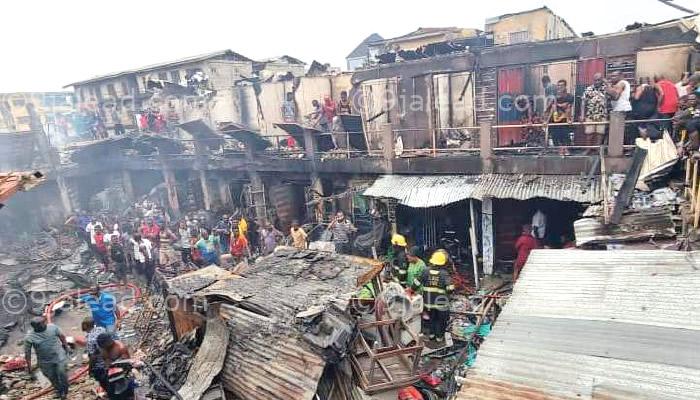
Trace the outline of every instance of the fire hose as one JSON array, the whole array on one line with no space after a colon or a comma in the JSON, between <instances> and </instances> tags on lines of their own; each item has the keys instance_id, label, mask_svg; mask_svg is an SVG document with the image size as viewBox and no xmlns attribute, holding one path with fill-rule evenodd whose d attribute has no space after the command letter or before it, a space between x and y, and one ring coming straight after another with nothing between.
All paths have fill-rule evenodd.
<instances>
[{"instance_id":1,"label":"fire hose","mask_svg":"<svg viewBox=\"0 0 700 400\"><path fill-rule=\"evenodd\" d=\"M70 299L83 294L89 293L93 290L90 288L86 289L80 289L65 293L53 300L45 307L44 315L48 323L52 322L53 315L52 315L54 306L62 301ZM83 366L78 369L70 376L68 381L71 385L87 374L89 370L89 366ZM49 394L53 391L53 386L49 386L25 397L21 400L33 400ZM132 289L134 296L131 300L135 303L142 295L141 289L137 286L132 284L127 284L126 287ZM100 285L100 289L119 287L125 287L121 284L108 284L104 285ZM117 315L117 316L120 321L123 315Z\"/></svg>"}]
</instances>

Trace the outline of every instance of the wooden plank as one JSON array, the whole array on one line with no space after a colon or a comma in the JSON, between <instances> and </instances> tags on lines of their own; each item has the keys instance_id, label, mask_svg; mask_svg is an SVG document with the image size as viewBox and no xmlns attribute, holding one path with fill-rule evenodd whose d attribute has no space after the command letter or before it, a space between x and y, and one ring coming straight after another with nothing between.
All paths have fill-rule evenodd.
<instances>
[{"instance_id":1,"label":"wooden plank","mask_svg":"<svg viewBox=\"0 0 700 400\"><path fill-rule=\"evenodd\" d=\"M647 154L647 150L637 147L634 152L632 164L627 173L621 188L616 196L612 214L609 222L618 225L621 219L625 208L628 206L635 189L643 164Z\"/></svg>"},{"instance_id":2,"label":"wooden plank","mask_svg":"<svg viewBox=\"0 0 700 400\"><path fill-rule=\"evenodd\" d=\"M384 358L413 353L417 351L418 350L422 350L423 346L412 346L414 347L409 347L401 349L394 350L383 353L376 354L375 358L380 359L384 359Z\"/></svg>"},{"instance_id":3,"label":"wooden plank","mask_svg":"<svg viewBox=\"0 0 700 400\"><path fill-rule=\"evenodd\" d=\"M609 224L610 213L609 208L608 185L607 174L605 160L605 156L603 147L600 147L598 160L600 165L601 183L602 196L603 200L603 213L604 221L605 225Z\"/></svg>"},{"instance_id":4,"label":"wooden plank","mask_svg":"<svg viewBox=\"0 0 700 400\"><path fill-rule=\"evenodd\" d=\"M690 157L686 160L685 169L685 183L684 196L687 200L689 198L690 194L689 185L690 187L691 182L690 177L691 179L692 157Z\"/></svg>"}]
</instances>

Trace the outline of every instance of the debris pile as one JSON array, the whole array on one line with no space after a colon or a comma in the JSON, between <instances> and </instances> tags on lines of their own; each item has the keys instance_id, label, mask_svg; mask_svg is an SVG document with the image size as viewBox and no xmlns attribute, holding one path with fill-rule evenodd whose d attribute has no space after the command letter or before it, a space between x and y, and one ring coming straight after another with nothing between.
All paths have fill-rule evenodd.
<instances>
[{"instance_id":1,"label":"debris pile","mask_svg":"<svg viewBox=\"0 0 700 400\"><path fill-rule=\"evenodd\" d=\"M165 380L173 389L180 389L185 382L196 353L198 342L196 335L196 330L190 333L177 342L171 341L163 348L156 348L150 349L147 363L150 365L147 373L151 389L149 397L157 399L171 399L173 394L169 387L162 381Z\"/></svg>"}]
</instances>

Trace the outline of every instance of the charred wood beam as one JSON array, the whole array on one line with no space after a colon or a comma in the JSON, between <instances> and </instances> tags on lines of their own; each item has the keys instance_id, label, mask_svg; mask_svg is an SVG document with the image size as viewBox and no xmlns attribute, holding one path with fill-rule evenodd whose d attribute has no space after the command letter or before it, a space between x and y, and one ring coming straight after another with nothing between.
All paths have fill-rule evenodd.
<instances>
[{"instance_id":1,"label":"charred wood beam","mask_svg":"<svg viewBox=\"0 0 700 400\"><path fill-rule=\"evenodd\" d=\"M635 150L633 157L632 164L626 175L625 179L620 190L616 196L612 214L610 220L611 223L616 225L620 223L624 210L628 206L634 192L636 184L639 178L642 167L647 154L647 150L637 147Z\"/></svg>"}]
</instances>

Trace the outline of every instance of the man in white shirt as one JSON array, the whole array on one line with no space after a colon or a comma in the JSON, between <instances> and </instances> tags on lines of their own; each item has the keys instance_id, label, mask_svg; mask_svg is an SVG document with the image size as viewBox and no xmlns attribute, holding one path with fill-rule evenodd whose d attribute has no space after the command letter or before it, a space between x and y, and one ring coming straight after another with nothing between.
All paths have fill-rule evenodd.
<instances>
[{"instance_id":1,"label":"man in white shirt","mask_svg":"<svg viewBox=\"0 0 700 400\"><path fill-rule=\"evenodd\" d=\"M630 100L631 88L629 82L623 79L621 74L619 71L615 71L610 75L611 85L605 90L612 100L611 103L613 112L628 112L632 110L632 106Z\"/></svg>"},{"instance_id":2,"label":"man in white shirt","mask_svg":"<svg viewBox=\"0 0 700 400\"><path fill-rule=\"evenodd\" d=\"M547 217L542 211L538 210L533 216L531 226L532 224L532 236L537 239L542 240L545 238Z\"/></svg>"},{"instance_id":3,"label":"man in white shirt","mask_svg":"<svg viewBox=\"0 0 700 400\"><path fill-rule=\"evenodd\" d=\"M131 242L133 246L133 255L136 266L136 269L139 274L145 274L149 277L149 271L153 260L152 253L152 245L149 240L141 237L141 234L137 233L132 236Z\"/></svg>"}]
</instances>

